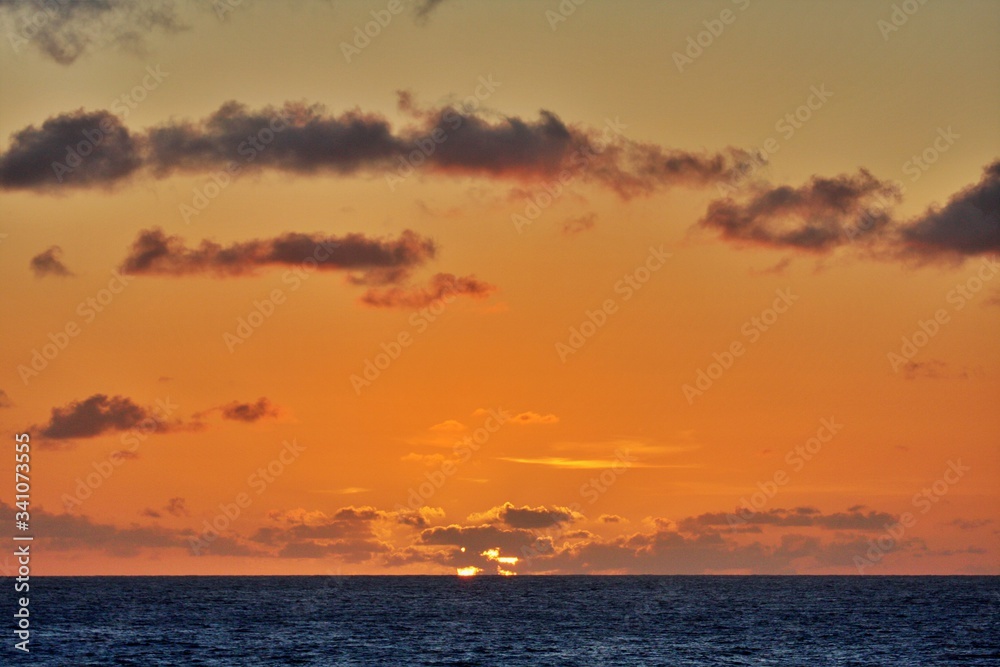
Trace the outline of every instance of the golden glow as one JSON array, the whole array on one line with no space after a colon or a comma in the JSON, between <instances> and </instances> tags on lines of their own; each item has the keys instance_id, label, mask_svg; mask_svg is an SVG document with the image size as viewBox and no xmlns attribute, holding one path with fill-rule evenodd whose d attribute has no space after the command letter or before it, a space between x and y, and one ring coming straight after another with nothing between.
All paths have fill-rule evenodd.
<instances>
[{"instance_id":1,"label":"golden glow","mask_svg":"<svg viewBox=\"0 0 1000 667\"><path fill-rule=\"evenodd\" d=\"M500 552L499 548L492 548L484 551L479 555L481 555L493 561L504 564L516 564L520 560L516 557L506 557L500 556Z\"/></svg>"},{"instance_id":2,"label":"golden glow","mask_svg":"<svg viewBox=\"0 0 1000 667\"><path fill-rule=\"evenodd\" d=\"M8 430L30 429L39 476L30 502L55 514L70 508L59 549L40 546L39 574L313 574L328 563L350 574L430 574L467 576L558 571L696 571L709 567L821 574L858 574L848 545L880 541L877 530L833 530L843 516L809 526L766 524L758 534L705 523L749 502L761 511L815 507L825 517L844 514L917 515L901 544L865 574L997 573L1000 514L1000 416L992 399L1000 392L1000 274L986 281L961 310L946 295L977 276L981 261L914 267L864 256L862 238L829 254L735 245L698 225L724 183L686 184L628 199L581 171L569 183L504 173L449 174L423 164L401 183L388 184L385 172L277 171L281 156L264 153L186 223L180 211L216 188L211 174L179 167L159 178L142 170L113 189L86 187L48 192L0 188L0 306L14 323L0 327L0 419ZM146 66L161 62L169 77L119 120L136 133L177 118L199 124L229 99L256 111L291 100L384 117L397 133L441 100L464 100L491 71L502 83L481 107L489 125L509 116L536 123L541 109L596 136L619 120L627 141L708 153L775 140L780 148L734 198L754 192L757 180L793 186L860 170L907 185L894 215L906 220L973 183L1000 151L996 2L931 3L887 41L878 34L892 3L754 3L694 63L678 73L673 59L712 17L711 3L586 3L557 32L525 3L443 3L426 26L402 15L351 64L338 49L386 0L345 3L253 3L221 24L210 11L179 38L150 40L148 60L110 47L63 67L41 57L35 40L19 54L0 48L0 154L18 131L77 109L105 109L144 80ZM475 276L500 288L483 301L464 297L422 308L377 308L358 302L367 289L340 272L271 265L239 278L136 276L111 296L109 282L141 231L154 227L196 249L203 240L227 246L296 232L397 238L408 227L440 249L409 278L416 287L438 273ZM98 394L123 397L148 410L169 404L172 428L136 434L118 430L46 445L39 431L56 409ZM898 373L887 360L942 308L951 317ZM912 499L943 476L951 460L974 468L924 515ZM281 410L255 421L222 418L219 407L265 397ZM962 137L913 179L913 159L935 144L939 127L955 129ZM33 276L31 259L57 243L71 275ZM784 121L823 83L834 96L799 127ZM763 329L751 324L788 287L800 300ZM230 525L196 558L185 545L212 520ZM844 427L820 451L801 451L830 417ZM651 247L673 255L640 283ZM232 522L219 512L244 494L253 499ZM14 457L1 455L0 480L13 480ZM429 162L464 145L457 136L440 145ZM511 220L551 199L527 227ZM529 559L512 556L531 544L552 547ZM713 557L696 556L713 544L690 541L721 534ZM788 561L764 563L752 555L757 547ZM13 484L1 482L0 501L14 505ZM278 538L266 550L252 537L262 530ZM306 449L292 459L282 443L294 440ZM298 534L339 535L299 545ZM400 89L413 90L412 104L397 104ZM688 401L683 386L708 387ZM593 223L567 235L571 220ZM21 380L18 367L43 369ZM511 419L492 430L501 408Z\"/></svg>"}]
</instances>

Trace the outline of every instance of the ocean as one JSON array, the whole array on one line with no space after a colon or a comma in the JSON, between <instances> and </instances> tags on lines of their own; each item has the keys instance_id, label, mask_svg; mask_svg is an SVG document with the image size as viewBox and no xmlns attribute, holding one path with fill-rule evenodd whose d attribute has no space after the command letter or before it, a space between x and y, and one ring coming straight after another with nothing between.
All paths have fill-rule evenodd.
<instances>
[{"instance_id":1,"label":"ocean","mask_svg":"<svg viewBox=\"0 0 1000 667\"><path fill-rule=\"evenodd\" d=\"M956 666L1000 665L1000 577L873 577L664 576L290 577L55 577L31 578L31 654L14 651L12 629L7 629L2 664L71 667L115 665L156 666L347 665L426 666L717 665L927 665Z\"/></svg>"}]
</instances>

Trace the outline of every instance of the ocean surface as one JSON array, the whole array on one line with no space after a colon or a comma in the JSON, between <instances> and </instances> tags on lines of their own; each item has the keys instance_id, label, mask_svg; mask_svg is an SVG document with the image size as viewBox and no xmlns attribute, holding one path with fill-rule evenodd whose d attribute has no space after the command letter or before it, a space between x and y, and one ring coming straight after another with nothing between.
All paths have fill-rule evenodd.
<instances>
[{"instance_id":1,"label":"ocean surface","mask_svg":"<svg viewBox=\"0 0 1000 667\"><path fill-rule=\"evenodd\" d=\"M154 577L32 578L30 607L33 631L30 655L15 651L10 614L0 664L81 667L92 665L179 666L331 665L452 666L689 665L936 665L947 666L1000 665L1000 577L735 577L689 576L477 577L462 579L455 577ZM7 608L13 605L13 580L5 580Z\"/></svg>"}]
</instances>

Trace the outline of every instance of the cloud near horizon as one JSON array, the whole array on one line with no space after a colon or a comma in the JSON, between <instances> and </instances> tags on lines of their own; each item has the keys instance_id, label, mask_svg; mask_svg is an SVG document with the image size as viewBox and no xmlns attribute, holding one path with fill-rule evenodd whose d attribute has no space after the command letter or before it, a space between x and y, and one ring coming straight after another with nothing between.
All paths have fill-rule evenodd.
<instances>
[{"instance_id":1,"label":"cloud near horizon","mask_svg":"<svg viewBox=\"0 0 1000 667\"><path fill-rule=\"evenodd\" d=\"M582 515L567 507L531 507L527 506L517 507L508 502L484 512L473 514L468 517L468 521L479 524L491 524L500 523L512 528L530 529L545 528L571 523L578 519L583 519Z\"/></svg>"},{"instance_id":2,"label":"cloud near horizon","mask_svg":"<svg viewBox=\"0 0 1000 667\"><path fill-rule=\"evenodd\" d=\"M5 24L7 39L16 52L29 45L54 62L66 66L72 64L83 55L104 45L112 46L135 54L142 53L147 34L157 30L170 34L186 29L178 14L178 0L145 0L141 2L122 0L39 2L35 0L1 0L0 5L0 20Z\"/></svg>"},{"instance_id":3,"label":"cloud near horizon","mask_svg":"<svg viewBox=\"0 0 1000 667\"><path fill-rule=\"evenodd\" d=\"M517 507L508 502L468 518L477 525L439 524L445 515L441 509L386 511L369 506L340 508L331 514L303 509L267 512L267 523L247 536L228 530L203 545L204 555L310 559L332 558L345 563L377 563L391 568L417 564L440 566L446 572L473 564L487 572L499 556L518 560L505 566L519 573L548 574L700 574L726 572L791 575L805 566L854 573L858 557L865 557L875 536L899 519L893 514L857 507L830 513L807 507L759 511L755 534L726 527L726 513L709 513L673 521L663 519L651 520L652 530L602 538L583 528L568 528L569 523L587 522L584 516L569 508ZM200 529L131 525L125 528L98 523L83 515L50 513L38 507L39 539L54 550L91 550L122 558L163 549L189 549ZM921 539L904 537L883 552L886 559L901 551L917 556L929 553ZM183 521L194 515L182 498L172 498L162 510ZM953 522L965 531L989 530L989 522ZM623 524L623 517L602 514L595 525ZM14 508L0 501L0 520L13 518ZM989 557L987 549L954 551ZM144 516L162 518L160 510L149 510Z\"/></svg>"}]
</instances>

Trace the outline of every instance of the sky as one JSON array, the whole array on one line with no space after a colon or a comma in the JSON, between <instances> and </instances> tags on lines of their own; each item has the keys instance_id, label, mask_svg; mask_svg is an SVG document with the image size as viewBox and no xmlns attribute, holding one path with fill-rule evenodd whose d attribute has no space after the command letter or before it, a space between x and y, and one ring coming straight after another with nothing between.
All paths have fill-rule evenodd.
<instances>
[{"instance_id":1,"label":"sky","mask_svg":"<svg viewBox=\"0 0 1000 667\"><path fill-rule=\"evenodd\" d=\"M0 516L9 533L28 511L36 574L959 574L1000 573L1000 421L995 402L1000 380L1000 4L986 0L949 3L726 0L685 3L426 0L355 2L221 0L82 3L0 1L0 274L5 325L0 329L0 431L10 446L0 462ZM31 506L15 508L14 472L27 472ZM15 469L16 443L28 441L29 467Z\"/></svg>"}]
</instances>

